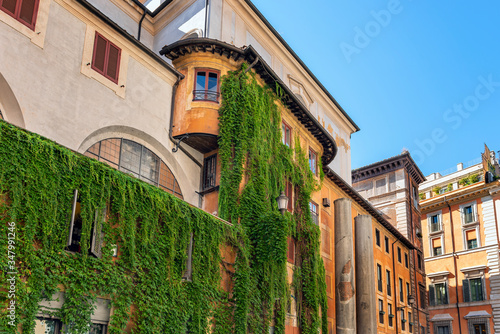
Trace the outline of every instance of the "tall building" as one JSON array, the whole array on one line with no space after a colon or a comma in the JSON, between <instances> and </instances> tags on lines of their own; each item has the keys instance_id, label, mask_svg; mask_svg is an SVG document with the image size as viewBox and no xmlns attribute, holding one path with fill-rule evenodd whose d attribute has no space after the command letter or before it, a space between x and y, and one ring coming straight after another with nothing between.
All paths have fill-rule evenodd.
<instances>
[{"instance_id":1,"label":"tall building","mask_svg":"<svg viewBox=\"0 0 500 334\"><path fill-rule=\"evenodd\" d=\"M494 153L486 147L480 162L466 167L462 162L457 165L456 171L443 175L436 173L427 176L427 180L420 185L419 191L421 199L421 220L428 291L429 295L429 311L432 333L479 333L483 334L500 332L499 232L500 184L498 180L498 162Z\"/></svg>"},{"instance_id":2,"label":"tall building","mask_svg":"<svg viewBox=\"0 0 500 334\"><path fill-rule=\"evenodd\" d=\"M17 235L34 253L21 253L16 266L23 271L20 303L27 311L14 322L25 331L54 334L87 320L91 333L124 332L158 333L205 332L210 328L220 332L277 331L288 333L333 333L362 326L366 333L419 332L422 319L410 296L414 296L413 251L418 246L409 232L399 230L351 187L350 136L359 130L356 124L249 0L178 0L158 2L129 0L4 0L0 4L0 116L18 130L2 122L0 147L4 153L23 152L15 168L2 159L2 204L6 204L6 217L37 232ZM45 185L46 180L58 180L45 190L53 201L46 204L40 190L19 191L27 169L33 172L32 184ZM275 198L283 191L288 198L286 224L277 232L274 223L285 221L273 215L277 209ZM224 112L243 100L247 104L233 115L237 121L223 120ZM232 73L240 73L233 92L223 90ZM40 210L22 204L22 195L41 202ZM275 112L263 117L258 105L267 105L265 112ZM257 84L247 91L241 89L254 79ZM40 174L32 169L30 162L40 164ZM280 99L269 100L268 88ZM106 163L112 170L81 155ZM47 152L46 163L36 152ZM57 144L39 138L31 133L42 135ZM249 110L245 120L237 117ZM269 161L281 166L278 172ZM245 230L233 227L241 222ZM51 215L40 215L52 208ZM277 262L286 255L286 263ZM134 178L124 177L118 170Z\"/></svg>"},{"instance_id":3,"label":"tall building","mask_svg":"<svg viewBox=\"0 0 500 334\"><path fill-rule=\"evenodd\" d=\"M427 333L428 323L427 303L425 282L426 270L423 264L423 253L422 230L419 218L421 214L419 205L418 188L425 178L407 151L400 155L353 170L352 175L353 187L376 208L378 212L409 240L415 248L408 254L404 254L405 265L410 268L410 278L411 294L416 302L412 306L413 322L417 325L413 333Z\"/></svg>"}]
</instances>

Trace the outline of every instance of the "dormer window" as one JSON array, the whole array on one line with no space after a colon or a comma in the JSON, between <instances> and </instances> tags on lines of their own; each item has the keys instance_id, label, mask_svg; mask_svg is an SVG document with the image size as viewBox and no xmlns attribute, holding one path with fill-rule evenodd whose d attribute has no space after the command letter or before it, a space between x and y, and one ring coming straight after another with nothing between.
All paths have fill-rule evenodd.
<instances>
[{"instance_id":1,"label":"dormer window","mask_svg":"<svg viewBox=\"0 0 500 334\"><path fill-rule=\"evenodd\" d=\"M207 69L197 69L195 73L195 85L193 93L193 101L202 101L219 102L219 71Z\"/></svg>"}]
</instances>

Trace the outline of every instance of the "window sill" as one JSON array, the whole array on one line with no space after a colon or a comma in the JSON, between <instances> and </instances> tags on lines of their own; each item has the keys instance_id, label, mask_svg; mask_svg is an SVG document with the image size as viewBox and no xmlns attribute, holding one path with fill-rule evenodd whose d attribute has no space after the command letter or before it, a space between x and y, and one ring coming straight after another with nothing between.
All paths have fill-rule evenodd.
<instances>
[{"instance_id":1,"label":"window sill","mask_svg":"<svg viewBox=\"0 0 500 334\"><path fill-rule=\"evenodd\" d=\"M213 186L215 187L211 187L207 188L200 192L196 192L200 195L203 196L205 195L219 190L219 186Z\"/></svg>"}]
</instances>

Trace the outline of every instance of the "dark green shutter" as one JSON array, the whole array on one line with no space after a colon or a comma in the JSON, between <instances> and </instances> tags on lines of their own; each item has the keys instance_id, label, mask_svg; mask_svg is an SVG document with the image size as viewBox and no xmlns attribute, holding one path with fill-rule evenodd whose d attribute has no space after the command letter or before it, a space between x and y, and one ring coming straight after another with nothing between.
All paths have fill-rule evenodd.
<instances>
[{"instance_id":1,"label":"dark green shutter","mask_svg":"<svg viewBox=\"0 0 500 334\"><path fill-rule=\"evenodd\" d=\"M470 288L469 281L468 279L464 279L463 281L462 279L463 290L463 294L464 302L470 302Z\"/></svg>"},{"instance_id":2,"label":"dark green shutter","mask_svg":"<svg viewBox=\"0 0 500 334\"><path fill-rule=\"evenodd\" d=\"M449 304L448 295L448 283L445 283L444 285L445 287L444 296L443 300L444 299L443 305L444 304Z\"/></svg>"},{"instance_id":3,"label":"dark green shutter","mask_svg":"<svg viewBox=\"0 0 500 334\"><path fill-rule=\"evenodd\" d=\"M435 304L435 290L434 285L429 285L429 300L430 306L434 306Z\"/></svg>"}]
</instances>

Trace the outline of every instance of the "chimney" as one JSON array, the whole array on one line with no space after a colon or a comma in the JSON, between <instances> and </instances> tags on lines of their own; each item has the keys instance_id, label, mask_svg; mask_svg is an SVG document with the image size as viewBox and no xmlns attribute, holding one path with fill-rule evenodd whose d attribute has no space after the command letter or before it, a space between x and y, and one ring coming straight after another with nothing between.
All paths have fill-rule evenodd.
<instances>
[{"instance_id":1,"label":"chimney","mask_svg":"<svg viewBox=\"0 0 500 334\"><path fill-rule=\"evenodd\" d=\"M463 163L458 163L457 166L457 171L459 171L463 170Z\"/></svg>"}]
</instances>

